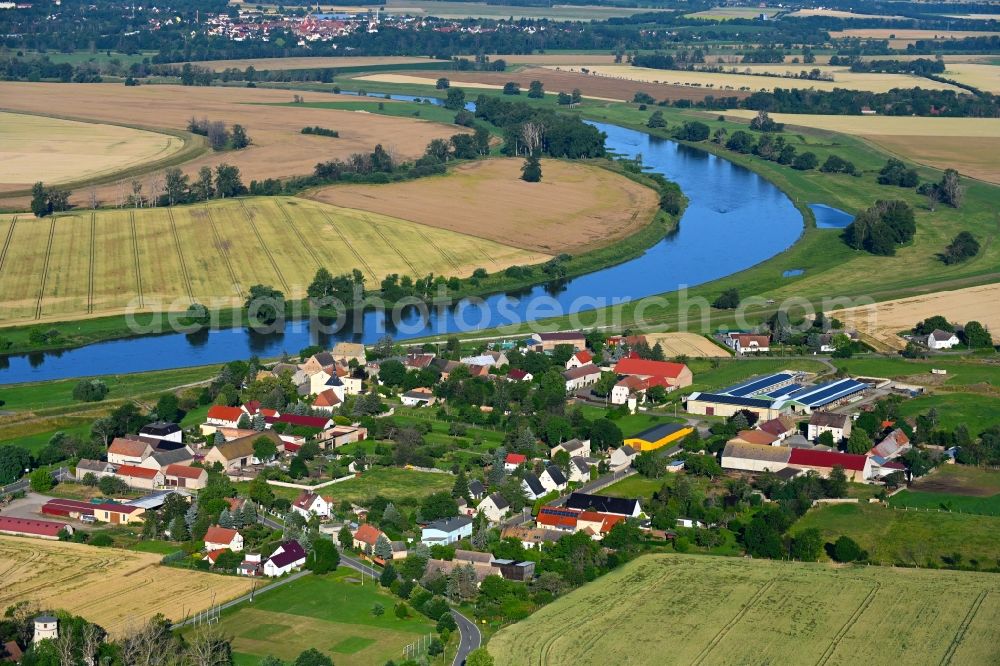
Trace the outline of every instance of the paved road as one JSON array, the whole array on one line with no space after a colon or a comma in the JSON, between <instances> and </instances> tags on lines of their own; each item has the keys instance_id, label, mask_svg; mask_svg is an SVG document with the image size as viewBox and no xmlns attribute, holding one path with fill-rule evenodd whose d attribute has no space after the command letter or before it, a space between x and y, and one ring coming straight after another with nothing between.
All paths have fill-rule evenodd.
<instances>
[{"instance_id":1,"label":"paved road","mask_svg":"<svg viewBox=\"0 0 1000 666\"><path fill-rule=\"evenodd\" d=\"M0 494L14 493L20 491L27 491L31 485L29 479L27 476L17 481L6 486L0 487ZM56 481L61 481L74 478L67 467L60 467L51 474Z\"/></svg>"}]
</instances>

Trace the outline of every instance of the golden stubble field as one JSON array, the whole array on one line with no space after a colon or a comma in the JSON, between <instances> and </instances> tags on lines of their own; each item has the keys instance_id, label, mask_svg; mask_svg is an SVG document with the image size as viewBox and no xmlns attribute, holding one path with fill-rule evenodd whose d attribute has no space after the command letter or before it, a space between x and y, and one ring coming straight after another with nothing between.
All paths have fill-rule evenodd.
<instances>
[{"instance_id":1,"label":"golden stubble field","mask_svg":"<svg viewBox=\"0 0 1000 666\"><path fill-rule=\"evenodd\" d=\"M717 345L708 340L704 336L688 332L669 332L665 333L643 333L650 345L660 344L666 357L675 357L684 356L696 358L727 358L732 355Z\"/></svg>"},{"instance_id":2,"label":"golden stubble field","mask_svg":"<svg viewBox=\"0 0 1000 666\"><path fill-rule=\"evenodd\" d=\"M910 666L996 663L1000 658L1000 629L995 621L1000 609L1000 579L995 574L879 567L836 568L830 565L747 559L663 554L644 556L556 600L522 621L500 630L487 645L498 666L541 666L627 664L638 666L667 664L906 664Z\"/></svg>"},{"instance_id":3,"label":"golden stubble field","mask_svg":"<svg viewBox=\"0 0 1000 666\"><path fill-rule=\"evenodd\" d=\"M521 159L493 159L460 165L445 176L387 185L353 185L333 186L312 192L311 197L334 205L366 210L537 252L556 254L563 252L576 253L603 246L634 233L649 223L658 207L657 195L653 190L603 168L556 160L542 160L543 179L538 183L528 183L520 179Z\"/></svg>"},{"instance_id":4,"label":"golden stubble field","mask_svg":"<svg viewBox=\"0 0 1000 666\"><path fill-rule=\"evenodd\" d=\"M220 72L226 69L236 68L244 71L249 65L259 71L270 70L290 70L324 68L339 68L413 64L418 63L438 63L447 64L447 61L423 57L389 56L323 56L318 57L255 58L243 59L198 61L191 62L193 66Z\"/></svg>"},{"instance_id":5,"label":"golden stubble field","mask_svg":"<svg viewBox=\"0 0 1000 666\"><path fill-rule=\"evenodd\" d=\"M962 324L975 320L980 322L995 334L1000 331L1000 284L990 284L962 289L936 292L912 297L880 302L873 305L840 310L828 314L841 320L847 325L871 336L889 348L904 349L906 342L896 334L911 328L920 321L936 315L943 315L950 321Z\"/></svg>"},{"instance_id":6,"label":"golden stubble field","mask_svg":"<svg viewBox=\"0 0 1000 666\"><path fill-rule=\"evenodd\" d=\"M887 40L891 48L898 49L903 48L920 40L938 40L961 39L968 37L974 37L996 35L1000 32L977 31L912 29L882 28L858 28L838 31L830 31L830 38L835 39L868 39Z\"/></svg>"},{"instance_id":7,"label":"golden stubble field","mask_svg":"<svg viewBox=\"0 0 1000 666\"><path fill-rule=\"evenodd\" d=\"M128 312L183 311L191 301L221 308L242 304L252 284L272 285L290 298L301 298L320 266L337 275L358 267L375 287L387 274L467 276L481 266L491 273L509 266L544 262L550 255L398 219L365 210L354 210L291 197L271 197L216 201L206 204L169 208L80 211L37 220L30 216L0 216L0 240L5 240L5 254L0 265L0 321L62 320Z\"/></svg>"},{"instance_id":8,"label":"golden stubble field","mask_svg":"<svg viewBox=\"0 0 1000 666\"><path fill-rule=\"evenodd\" d=\"M160 555L84 545L5 536L0 536L0 608L6 608L19 601L29 601L41 608L62 609L81 616L100 625L114 635L118 635L160 613L174 621L249 592L252 582L246 578L164 567L160 565Z\"/></svg>"},{"instance_id":9,"label":"golden stubble field","mask_svg":"<svg viewBox=\"0 0 1000 666\"><path fill-rule=\"evenodd\" d=\"M43 113L58 109L80 119L184 130L192 117L224 121L228 125L243 124L254 144L241 151L208 152L181 166L186 173L194 175L201 166L213 167L224 162L240 168L244 182L311 174L316 162L345 157L357 152L370 152L378 142L402 159L419 157L433 138L445 138L467 130L455 126L414 119L350 111L288 106L268 106L292 102L292 92L260 89L158 85L127 87L117 84L20 83L0 82L0 98L7 110ZM97 188L98 199L106 203L114 203L121 192L118 186L111 184ZM300 133L303 127L316 125L340 131L339 139ZM25 209L28 201L23 197L16 201L0 200L0 206ZM90 191L81 189L74 192L74 202L85 206ZM306 101L315 101L317 95L305 93ZM151 179L148 175L140 179L144 184Z\"/></svg>"},{"instance_id":10,"label":"golden stubble field","mask_svg":"<svg viewBox=\"0 0 1000 666\"><path fill-rule=\"evenodd\" d=\"M26 189L39 180L44 180L51 184L63 183L78 179L99 177L168 157L181 149L185 143L180 137L114 125L85 123L41 116L0 112L0 192Z\"/></svg>"}]
</instances>

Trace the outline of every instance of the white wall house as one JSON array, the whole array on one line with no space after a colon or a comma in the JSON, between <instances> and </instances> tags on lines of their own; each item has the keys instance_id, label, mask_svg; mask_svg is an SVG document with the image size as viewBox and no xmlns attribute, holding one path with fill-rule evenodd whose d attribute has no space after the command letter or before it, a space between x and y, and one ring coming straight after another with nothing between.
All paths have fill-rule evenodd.
<instances>
[{"instance_id":1,"label":"white wall house","mask_svg":"<svg viewBox=\"0 0 1000 666\"><path fill-rule=\"evenodd\" d=\"M954 333L949 333L936 328L926 339L926 344L928 348L933 350L950 349L958 345L960 341Z\"/></svg>"}]
</instances>

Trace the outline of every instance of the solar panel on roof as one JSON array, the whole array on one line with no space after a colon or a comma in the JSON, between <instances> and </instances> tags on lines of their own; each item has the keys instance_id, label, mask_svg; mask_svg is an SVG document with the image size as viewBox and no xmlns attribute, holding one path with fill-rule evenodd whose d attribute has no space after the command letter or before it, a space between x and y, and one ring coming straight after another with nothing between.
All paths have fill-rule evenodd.
<instances>
[{"instance_id":1,"label":"solar panel on roof","mask_svg":"<svg viewBox=\"0 0 1000 666\"><path fill-rule=\"evenodd\" d=\"M867 385L851 379L841 379L805 388L788 395L787 399L812 407L820 407L829 403L856 392L867 389Z\"/></svg>"},{"instance_id":2,"label":"solar panel on roof","mask_svg":"<svg viewBox=\"0 0 1000 666\"><path fill-rule=\"evenodd\" d=\"M767 394L767 397L775 399L785 397L802 388L802 384L791 384Z\"/></svg>"},{"instance_id":3,"label":"solar panel on roof","mask_svg":"<svg viewBox=\"0 0 1000 666\"><path fill-rule=\"evenodd\" d=\"M721 390L720 392L738 397L743 397L755 394L763 391L777 384L793 379L793 375L789 373L776 373L774 374L761 377L757 377Z\"/></svg>"},{"instance_id":4,"label":"solar panel on roof","mask_svg":"<svg viewBox=\"0 0 1000 666\"><path fill-rule=\"evenodd\" d=\"M544 507L544 513L551 515L555 515L563 517L576 517L578 514L578 510L564 509L553 507Z\"/></svg>"},{"instance_id":5,"label":"solar panel on roof","mask_svg":"<svg viewBox=\"0 0 1000 666\"><path fill-rule=\"evenodd\" d=\"M748 398L728 395L701 393L698 397L696 401L711 402L722 404L727 404L754 407L768 408L772 406L772 401L768 399L756 398Z\"/></svg>"}]
</instances>

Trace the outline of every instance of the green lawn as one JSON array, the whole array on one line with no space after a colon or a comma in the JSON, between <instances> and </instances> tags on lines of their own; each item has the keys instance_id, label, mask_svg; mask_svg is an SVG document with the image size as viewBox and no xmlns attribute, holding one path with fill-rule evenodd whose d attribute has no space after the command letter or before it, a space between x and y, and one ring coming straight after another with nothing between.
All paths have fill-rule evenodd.
<instances>
[{"instance_id":1,"label":"green lawn","mask_svg":"<svg viewBox=\"0 0 1000 666\"><path fill-rule=\"evenodd\" d=\"M685 423L685 417L655 412L640 412L619 417L615 411L612 415L613 422L619 427L626 438L636 434L654 425L666 423ZM609 410L589 405L579 406L586 417L590 420L606 417Z\"/></svg>"},{"instance_id":2,"label":"green lawn","mask_svg":"<svg viewBox=\"0 0 1000 666\"><path fill-rule=\"evenodd\" d=\"M967 385L985 383L1000 387L1000 365L972 359L964 360L952 360L945 358L926 360L910 360L899 358L868 357L833 361L838 368L845 369L853 375L859 375L892 378L905 378L917 375L929 375L932 369L945 369L948 375L935 376L935 379L943 379L947 386Z\"/></svg>"},{"instance_id":3,"label":"green lawn","mask_svg":"<svg viewBox=\"0 0 1000 666\"><path fill-rule=\"evenodd\" d=\"M362 503L379 495L395 501L406 500L418 501L424 497L436 492L451 490L454 484L454 478L451 474L426 472L399 468L387 468L379 467L362 473L360 477L321 489L321 493L331 495L337 503L345 500L356 503ZM294 500L301 492L296 489L271 486L276 496ZM235 484L240 493L246 492L250 482L242 482Z\"/></svg>"},{"instance_id":4,"label":"green lawn","mask_svg":"<svg viewBox=\"0 0 1000 666\"><path fill-rule=\"evenodd\" d=\"M694 382L691 387L684 389L685 393L717 390L740 382L757 375L764 375L785 370L796 370L819 373L827 370L826 366L818 361L807 359L790 359L766 357L757 359L719 359L713 368L713 361L709 359L691 359L687 363L694 376Z\"/></svg>"},{"instance_id":5,"label":"green lawn","mask_svg":"<svg viewBox=\"0 0 1000 666\"><path fill-rule=\"evenodd\" d=\"M900 564L922 566L943 566L943 558L959 553L964 564L976 560L982 569L1000 566L1000 518L987 516L930 511L895 509L876 504L843 504L822 506L812 509L793 526L792 533L811 527L819 528L829 543L844 535L849 536L869 552L872 561L885 565Z\"/></svg>"},{"instance_id":6,"label":"green lawn","mask_svg":"<svg viewBox=\"0 0 1000 666\"><path fill-rule=\"evenodd\" d=\"M356 97L350 96L333 101L314 102L308 101L300 104L288 103L266 104L268 106L285 106L337 110L360 111L382 115L404 117L414 117L426 120L450 124L454 123L456 112L430 103L406 102L380 100L377 96L373 95L369 97ZM436 97L444 97L448 91L437 91ZM337 126L331 125L328 129L337 130ZM330 142L336 142L337 138L330 137Z\"/></svg>"},{"instance_id":7,"label":"green lawn","mask_svg":"<svg viewBox=\"0 0 1000 666\"><path fill-rule=\"evenodd\" d=\"M669 485L672 479L672 475L668 475L664 478L654 479L635 474L601 490L600 494L614 497L635 498L644 498L651 499L654 493L659 491L665 483Z\"/></svg>"},{"instance_id":8,"label":"green lawn","mask_svg":"<svg viewBox=\"0 0 1000 666\"><path fill-rule=\"evenodd\" d=\"M900 492L892 497L889 502L890 506L898 508L907 507L911 508L950 511L965 514L973 514L993 516L1000 516L1000 493L987 497L978 497L946 493L912 491L907 489Z\"/></svg>"},{"instance_id":9,"label":"green lawn","mask_svg":"<svg viewBox=\"0 0 1000 666\"><path fill-rule=\"evenodd\" d=\"M233 637L234 662L239 665L255 666L263 656L274 655L290 663L305 649L315 648L329 655L338 666L356 666L384 663L391 659L399 659L405 646L434 631L434 624L411 609L409 619L399 619L393 611L398 599L368 579L362 585L359 574L342 566L337 572L323 576L311 575L260 595L250 604L243 604L223 614L220 626L224 633ZM386 612L378 617L371 612L376 603L382 605Z\"/></svg>"},{"instance_id":10,"label":"green lawn","mask_svg":"<svg viewBox=\"0 0 1000 666\"><path fill-rule=\"evenodd\" d=\"M893 496L889 502L891 506L950 511L995 516L1000 515L1000 472L958 464L940 466L931 474L922 478L909 488Z\"/></svg>"},{"instance_id":11,"label":"green lawn","mask_svg":"<svg viewBox=\"0 0 1000 666\"><path fill-rule=\"evenodd\" d=\"M970 433L975 436L993 426L1000 425L1000 396L984 394L938 392L908 400L900 405L900 412L903 416L910 417L925 413L934 407L937 411L940 429L951 430L962 424L966 425Z\"/></svg>"},{"instance_id":12,"label":"green lawn","mask_svg":"<svg viewBox=\"0 0 1000 666\"><path fill-rule=\"evenodd\" d=\"M153 553L165 555L181 550L181 546L171 542L159 540L141 540L130 546L130 550L149 553Z\"/></svg>"}]
</instances>

